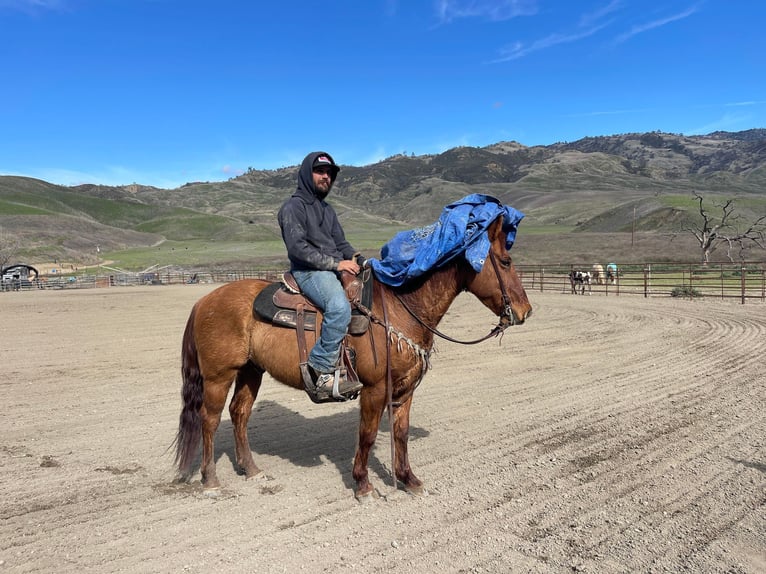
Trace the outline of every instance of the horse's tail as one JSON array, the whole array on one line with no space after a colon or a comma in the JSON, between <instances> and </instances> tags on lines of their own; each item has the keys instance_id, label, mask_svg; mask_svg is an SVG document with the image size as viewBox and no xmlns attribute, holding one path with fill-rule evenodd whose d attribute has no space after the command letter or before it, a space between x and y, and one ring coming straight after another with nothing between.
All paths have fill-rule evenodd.
<instances>
[{"instance_id":1,"label":"horse's tail","mask_svg":"<svg viewBox=\"0 0 766 574\"><path fill-rule=\"evenodd\" d=\"M196 456L201 439L201 422L200 411L203 401L203 378L199 368L197 347L194 336L194 322L196 311L196 304L191 312L185 328L182 343L182 374L183 382L181 391L183 404L179 420L178 430L174 443L176 447L175 461L180 475L183 479L189 479L191 466Z\"/></svg>"}]
</instances>

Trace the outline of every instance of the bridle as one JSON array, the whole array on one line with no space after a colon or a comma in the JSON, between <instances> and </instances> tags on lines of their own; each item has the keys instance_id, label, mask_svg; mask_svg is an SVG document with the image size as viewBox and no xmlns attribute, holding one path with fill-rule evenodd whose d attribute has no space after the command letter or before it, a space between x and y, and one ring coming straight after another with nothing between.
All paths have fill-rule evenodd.
<instances>
[{"instance_id":1,"label":"bridle","mask_svg":"<svg viewBox=\"0 0 766 574\"><path fill-rule=\"evenodd\" d=\"M511 301L506 289L505 283L502 279L496 258L490 247L489 257L498 280L503 302L503 310L499 317L499 321L497 325L491 329L489 333L482 337L475 340L467 341L462 341L451 337L424 322L409 306L398 294L394 293L395 297L415 320L433 334L448 341L465 345L473 345L484 341L490 338L500 336L506 328L515 324L516 322L511 305ZM503 323L503 319L508 319L504 322Z\"/></svg>"}]
</instances>

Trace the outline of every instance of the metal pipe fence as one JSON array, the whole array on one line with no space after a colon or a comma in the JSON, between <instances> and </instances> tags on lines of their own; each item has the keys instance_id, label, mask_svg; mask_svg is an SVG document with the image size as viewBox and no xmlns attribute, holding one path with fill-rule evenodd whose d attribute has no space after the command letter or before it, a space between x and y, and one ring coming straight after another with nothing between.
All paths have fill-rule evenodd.
<instances>
[{"instance_id":1,"label":"metal pipe fence","mask_svg":"<svg viewBox=\"0 0 766 574\"><path fill-rule=\"evenodd\" d=\"M747 301L766 301L766 262L734 264L643 263L615 265L616 271L609 278L604 271L583 285L585 294L607 296L640 295L647 297L715 298L739 300L743 304ZM240 270L193 272L166 271L149 273L129 273L95 274L83 272L74 274L42 276L35 281L26 281L21 286L21 290L42 289L76 289L147 285L163 285L209 283L222 283L251 278L273 281L279 279L284 269L274 270ZM569 294L573 292L570 277L571 271L595 272L592 267L575 264L558 264L554 265L517 265L517 269L526 291L545 291Z\"/></svg>"},{"instance_id":2,"label":"metal pipe fence","mask_svg":"<svg viewBox=\"0 0 766 574\"><path fill-rule=\"evenodd\" d=\"M708 298L737 299L743 304L748 300L765 302L766 298L766 264L762 262L726 264L651 263L623 264L616 266L616 271L610 278L600 273L595 277L593 267L573 264L545 265L518 265L517 270L527 291L553 291L563 293L574 293L570 275L572 271L591 272L590 282L576 286L578 295L583 288L585 294L610 296L631 295L641 295L645 297L660 297L667 296L691 299L704 297Z\"/></svg>"},{"instance_id":3,"label":"metal pipe fence","mask_svg":"<svg viewBox=\"0 0 766 574\"><path fill-rule=\"evenodd\" d=\"M69 274L44 275L36 280L26 282L21 286L23 290L38 289L77 289L100 288L146 285L168 285L210 283L226 283L241 279L260 279L272 281L280 279L283 270L232 270L230 271L191 272L168 271L147 273L128 273L94 274L85 272Z\"/></svg>"}]
</instances>

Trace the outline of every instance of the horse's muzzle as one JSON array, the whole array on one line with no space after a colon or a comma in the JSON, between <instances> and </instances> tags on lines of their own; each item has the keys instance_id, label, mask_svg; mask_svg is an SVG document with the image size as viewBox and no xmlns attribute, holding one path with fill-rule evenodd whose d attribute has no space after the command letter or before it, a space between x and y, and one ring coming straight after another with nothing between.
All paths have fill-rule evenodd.
<instances>
[{"instance_id":1,"label":"horse's muzzle","mask_svg":"<svg viewBox=\"0 0 766 574\"><path fill-rule=\"evenodd\" d=\"M527 318L532 314L532 307L527 306L521 314L511 307L507 307L500 318L500 325L504 328L515 325L520 325L524 323Z\"/></svg>"}]
</instances>

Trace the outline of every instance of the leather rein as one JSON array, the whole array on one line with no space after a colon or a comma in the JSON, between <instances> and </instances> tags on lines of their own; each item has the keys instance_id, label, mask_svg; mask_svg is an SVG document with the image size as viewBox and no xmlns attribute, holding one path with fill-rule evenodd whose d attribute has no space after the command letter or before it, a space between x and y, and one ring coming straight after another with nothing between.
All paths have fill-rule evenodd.
<instances>
[{"instance_id":1,"label":"leather rein","mask_svg":"<svg viewBox=\"0 0 766 574\"><path fill-rule=\"evenodd\" d=\"M515 320L511 306L510 298L507 293L505 285L502 280L496 259L490 248L489 256L501 290L504 308L498 323L489 333L482 337L475 340L467 341L462 341L451 337L424 322L408 305L398 294L394 294L395 297L415 320L433 334L448 341L465 345L471 345L479 343L502 334L506 328L515 324ZM503 318L508 318L507 322L503 323Z\"/></svg>"}]
</instances>

